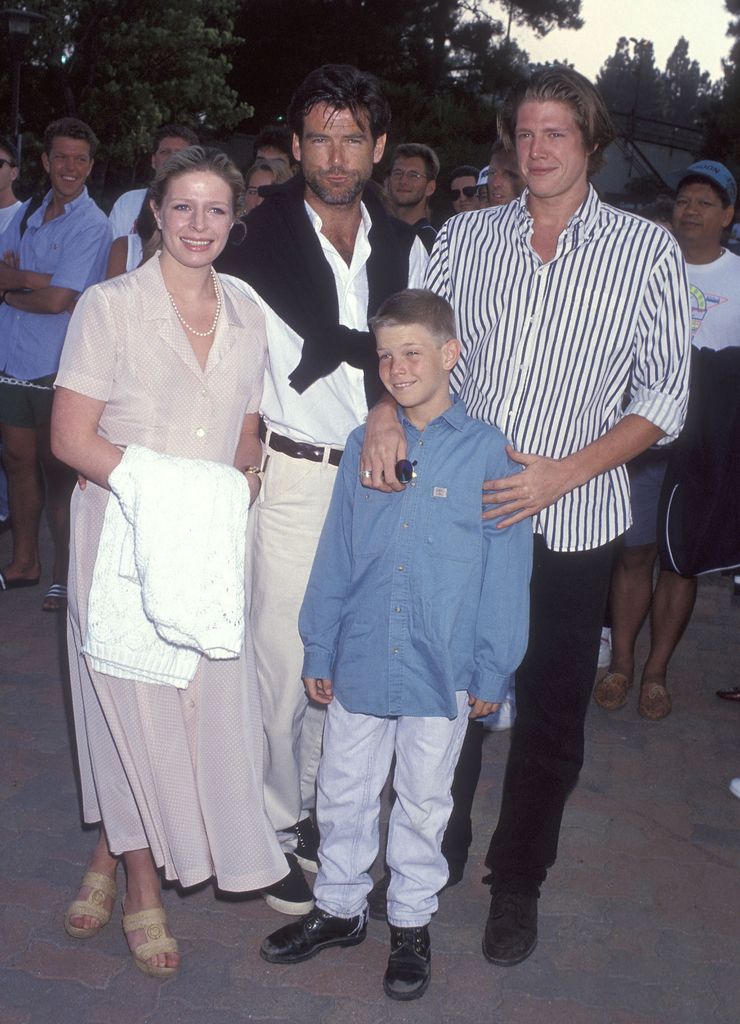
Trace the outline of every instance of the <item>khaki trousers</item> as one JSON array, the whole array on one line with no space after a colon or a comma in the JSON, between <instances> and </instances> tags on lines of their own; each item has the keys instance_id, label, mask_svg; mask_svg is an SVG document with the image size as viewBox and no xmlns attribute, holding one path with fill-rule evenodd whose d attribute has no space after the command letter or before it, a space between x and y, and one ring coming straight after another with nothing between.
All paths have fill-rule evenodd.
<instances>
[{"instance_id":1,"label":"khaki trousers","mask_svg":"<svg viewBox=\"0 0 740 1024\"><path fill-rule=\"evenodd\" d=\"M324 707L308 703L302 681L303 648L298 631L298 616L324 520L328 509L337 469L326 461L319 463L290 457L266 448L269 457L259 498L252 510L253 548L251 620L258 679L262 698L265 739L265 807L284 850L294 848L297 837L283 832L304 818L315 805L315 786L325 715Z\"/></svg>"}]
</instances>

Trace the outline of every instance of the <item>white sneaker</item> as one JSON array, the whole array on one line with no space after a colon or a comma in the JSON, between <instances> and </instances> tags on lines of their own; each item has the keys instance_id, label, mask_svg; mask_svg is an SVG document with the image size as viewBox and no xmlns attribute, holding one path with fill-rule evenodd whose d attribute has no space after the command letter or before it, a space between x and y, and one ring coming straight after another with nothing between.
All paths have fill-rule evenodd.
<instances>
[{"instance_id":1,"label":"white sneaker","mask_svg":"<svg viewBox=\"0 0 740 1024\"><path fill-rule=\"evenodd\" d=\"M597 664L598 668L608 668L611 662L611 629L604 627L601 631L601 637Z\"/></svg>"},{"instance_id":2,"label":"white sneaker","mask_svg":"<svg viewBox=\"0 0 740 1024\"><path fill-rule=\"evenodd\" d=\"M730 790L736 798L740 798L740 777L732 779L729 785Z\"/></svg>"}]
</instances>

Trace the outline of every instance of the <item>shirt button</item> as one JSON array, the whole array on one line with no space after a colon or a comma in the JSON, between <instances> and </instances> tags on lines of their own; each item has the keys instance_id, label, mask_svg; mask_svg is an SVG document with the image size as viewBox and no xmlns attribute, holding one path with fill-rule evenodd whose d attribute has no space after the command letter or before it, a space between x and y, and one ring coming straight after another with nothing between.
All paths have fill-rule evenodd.
<instances>
[{"instance_id":1,"label":"shirt button","mask_svg":"<svg viewBox=\"0 0 740 1024\"><path fill-rule=\"evenodd\" d=\"M418 446L420 447L424 445L424 443L423 439L420 439L418 442Z\"/></svg>"},{"instance_id":2,"label":"shirt button","mask_svg":"<svg viewBox=\"0 0 740 1024\"><path fill-rule=\"evenodd\" d=\"M188 701L188 705L190 708L194 708L195 706L195 701L191 699L191 700Z\"/></svg>"},{"instance_id":3,"label":"shirt button","mask_svg":"<svg viewBox=\"0 0 740 1024\"><path fill-rule=\"evenodd\" d=\"M401 612L401 608L400 606L396 606L394 609L394 612L399 613Z\"/></svg>"},{"instance_id":4,"label":"shirt button","mask_svg":"<svg viewBox=\"0 0 740 1024\"><path fill-rule=\"evenodd\" d=\"M206 389L205 388L201 390L201 395L205 397L208 393Z\"/></svg>"},{"instance_id":5,"label":"shirt button","mask_svg":"<svg viewBox=\"0 0 740 1024\"><path fill-rule=\"evenodd\" d=\"M206 432L204 428L200 427L195 430L195 436L200 439L204 437Z\"/></svg>"},{"instance_id":6,"label":"shirt button","mask_svg":"<svg viewBox=\"0 0 740 1024\"><path fill-rule=\"evenodd\" d=\"M407 522L406 522L402 524L403 528L406 529L409 527L409 523Z\"/></svg>"},{"instance_id":7,"label":"shirt button","mask_svg":"<svg viewBox=\"0 0 740 1024\"><path fill-rule=\"evenodd\" d=\"M396 567L399 572L403 572L404 571L404 567L403 565L400 565Z\"/></svg>"},{"instance_id":8,"label":"shirt button","mask_svg":"<svg viewBox=\"0 0 740 1024\"><path fill-rule=\"evenodd\" d=\"M399 648L395 647L397 648L393 648L392 654L398 654L399 652Z\"/></svg>"},{"instance_id":9,"label":"shirt button","mask_svg":"<svg viewBox=\"0 0 740 1024\"><path fill-rule=\"evenodd\" d=\"M410 484L411 487L415 487L416 486L416 482L415 481L411 481Z\"/></svg>"}]
</instances>

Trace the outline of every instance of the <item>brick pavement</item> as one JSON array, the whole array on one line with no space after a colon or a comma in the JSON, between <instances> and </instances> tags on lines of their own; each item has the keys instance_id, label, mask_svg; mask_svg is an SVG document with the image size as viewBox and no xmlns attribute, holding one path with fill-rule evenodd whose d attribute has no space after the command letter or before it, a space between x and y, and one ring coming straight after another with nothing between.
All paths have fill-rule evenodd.
<instances>
[{"instance_id":1,"label":"brick pavement","mask_svg":"<svg viewBox=\"0 0 740 1024\"><path fill-rule=\"evenodd\" d=\"M594 707L589 715L586 768L566 811L559 858L540 900L540 943L531 959L512 969L497 969L484 962L479 943L487 909L482 860L496 814L508 740L505 733L487 739L484 772L475 806L476 834L472 859L462 884L442 896L433 927L433 983L423 1000L409 1004L391 1003L381 992L387 940L386 926L371 921L367 942L358 948L331 951L297 967L268 966L256 953L261 937L286 921L257 899L216 899L209 885L183 896L168 888L163 899L185 959L179 978L162 983L142 975L130 962L120 927L120 907L102 934L82 943L65 935L62 917L81 875L95 835L81 828L64 680L62 620L39 611L43 587L0 596L0 1024L406 1024L735 1024L740 1018L740 803L726 789L730 777L740 774L740 706L717 700L713 690L740 682L740 607L731 605L729 581L716 577L702 582L695 614L676 658L672 681L674 712L664 723L645 723L637 716L635 695L626 709L611 715ZM0 566L9 559L9 537L0 536Z\"/></svg>"}]
</instances>

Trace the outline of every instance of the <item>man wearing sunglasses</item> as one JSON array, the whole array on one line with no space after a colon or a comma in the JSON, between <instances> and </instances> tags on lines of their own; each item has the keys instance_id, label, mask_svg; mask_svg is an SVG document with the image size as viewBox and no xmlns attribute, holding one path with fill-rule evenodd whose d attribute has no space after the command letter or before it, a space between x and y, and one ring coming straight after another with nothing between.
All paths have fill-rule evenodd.
<instances>
[{"instance_id":1,"label":"man wearing sunglasses","mask_svg":"<svg viewBox=\"0 0 740 1024\"><path fill-rule=\"evenodd\" d=\"M470 165L464 165L454 169L451 175L449 194L454 214L479 209L477 194L478 169Z\"/></svg>"},{"instance_id":2,"label":"man wearing sunglasses","mask_svg":"<svg viewBox=\"0 0 740 1024\"><path fill-rule=\"evenodd\" d=\"M14 194L13 185L18 176L17 157L15 148L9 140L2 138L0 142L0 234L9 225L21 204Z\"/></svg>"}]
</instances>

